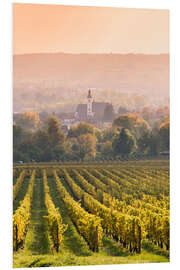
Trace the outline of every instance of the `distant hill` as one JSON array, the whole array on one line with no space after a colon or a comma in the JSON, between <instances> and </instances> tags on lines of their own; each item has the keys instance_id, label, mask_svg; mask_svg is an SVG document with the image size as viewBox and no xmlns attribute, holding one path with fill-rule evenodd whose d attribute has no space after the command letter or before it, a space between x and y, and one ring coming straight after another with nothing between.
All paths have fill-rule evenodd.
<instances>
[{"instance_id":1,"label":"distant hill","mask_svg":"<svg viewBox=\"0 0 180 270\"><path fill-rule=\"evenodd\" d=\"M20 110L33 107L42 109L42 102L45 109L50 103L55 109L58 104L71 104L76 103L76 99L71 100L73 97L78 98L77 102L85 98L88 88L93 88L98 92L95 96L104 101L107 97L103 90L115 91L117 95L118 91L121 95L142 95L151 98L156 98L158 102L162 102L169 97L169 54L154 55L132 54L76 54L54 53L51 54L35 54L15 55L13 61L14 73L14 110ZM118 104L120 100L115 99Z\"/></svg>"}]
</instances>

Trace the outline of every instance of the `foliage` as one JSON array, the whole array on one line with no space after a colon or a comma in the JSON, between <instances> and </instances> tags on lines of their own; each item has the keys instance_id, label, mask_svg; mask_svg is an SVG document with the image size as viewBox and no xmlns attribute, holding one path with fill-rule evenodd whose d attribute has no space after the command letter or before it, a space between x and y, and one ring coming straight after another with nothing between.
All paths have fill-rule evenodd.
<instances>
[{"instance_id":1,"label":"foliage","mask_svg":"<svg viewBox=\"0 0 180 270\"><path fill-rule=\"evenodd\" d=\"M102 131L102 141L101 139L102 142L111 141L111 143L113 139L118 133L119 135L119 130L117 128L113 127L112 128L104 129L106 130Z\"/></svg>"},{"instance_id":2,"label":"foliage","mask_svg":"<svg viewBox=\"0 0 180 270\"><path fill-rule=\"evenodd\" d=\"M87 242L89 246L93 251L97 251L102 243L102 228L105 235L116 241L121 249L121 247L128 249L130 253L134 252L141 253L143 239L150 241L161 250L169 250L169 171L168 167L154 165L138 166L136 162L123 166L109 164L106 169L102 166L94 165L89 168L80 165L75 167L74 166L62 166L53 165L53 174L55 181L54 185L57 189L63 202L67 212L79 232ZM47 182L47 175L51 175L52 169L52 165L36 165L37 177L40 171L43 171L45 202L48 211L49 229L53 240L56 244L57 238L57 223L60 222L60 232L59 243L62 243L62 234L65 227L62 224L62 219L59 215L59 211L54 206ZM23 168L29 171L28 167L21 166L14 169Z\"/></svg>"},{"instance_id":3,"label":"foliage","mask_svg":"<svg viewBox=\"0 0 180 270\"><path fill-rule=\"evenodd\" d=\"M23 169L19 176L17 180L15 185L13 187L13 200L15 200L19 191L20 191L22 184L24 180L25 174L26 176L26 171L24 170Z\"/></svg>"},{"instance_id":4,"label":"foliage","mask_svg":"<svg viewBox=\"0 0 180 270\"><path fill-rule=\"evenodd\" d=\"M113 125L114 127L118 127L122 128L129 129L136 138L138 138L143 134L146 132L149 132L151 129L148 123L138 114L129 113L120 116L113 121Z\"/></svg>"},{"instance_id":5,"label":"foliage","mask_svg":"<svg viewBox=\"0 0 180 270\"><path fill-rule=\"evenodd\" d=\"M23 130L22 128L16 125L12 126L14 131L13 136L14 145L13 146L13 158L14 162L20 161L27 162L69 161L92 160L96 159L98 160L115 159L127 155L132 158L140 156L158 156L162 150L169 150L169 119L159 120L154 122L152 130L146 121L137 114L128 114L122 115L115 119L112 127L104 130L100 130L96 128L91 124L83 122L75 126L71 127L67 136L62 132L60 121L57 117L53 116L46 118L46 127L33 132ZM126 141L125 145L121 138L124 131L123 129L129 129L127 137L122 139Z\"/></svg>"},{"instance_id":6,"label":"foliage","mask_svg":"<svg viewBox=\"0 0 180 270\"><path fill-rule=\"evenodd\" d=\"M78 137L79 151L79 156L82 160L86 158L86 159L91 158L95 158L96 154L96 137L94 135L88 134L83 134Z\"/></svg>"},{"instance_id":7,"label":"foliage","mask_svg":"<svg viewBox=\"0 0 180 270\"><path fill-rule=\"evenodd\" d=\"M29 224L31 205L32 199L34 186L35 178L35 170L33 170L30 180L27 192L25 196L23 201L20 204L19 208L18 208L13 216L13 248L17 250L19 247L19 245L22 245L25 239L26 234L27 230L28 222Z\"/></svg>"},{"instance_id":8,"label":"foliage","mask_svg":"<svg viewBox=\"0 0 180 270\"><path fill-rule=\"evenodd\" d=\"M112 143L112 147L115 155L126 155L131 153L133 149L136 145L135 140L133 136L128 129L123 128L118 136L114 138L114 139Z\"/></svg>"},{"instance_id":9,"label":"foliage","mask_svg":"<svg viewBox=\"0 0 180 270\"><path fill-rule=\"evenodd\" d=\"M50 146L53 148L57 146L57 145L61 145L63 144L65 140L65 136L63 132L60 130L60 126L58 118L54 116L53 116L49 118L48 123L48 127L47 132L49 140Z\"/></svg>"},{"instance_id":10,"label":"foliage","mask_svg":"<svg viewBox=\"0 0 180 270\"><path fill-rule=\"evenodd\" d=\"M169 135L170 129L169 131L170 125L169 118L167 119L160 125L159 130L159 134L162 145L163 150L169 150Z\"/></svg>"},{"instance_id":11,"label":"foliage","mask_svg":"<svg viewBox=\"0 0 180 270\"><path fill-rule=\"evenodd\" d=\"M47 171L43 170L43 181L44 185L45 201L46 209L47 207L48 216L45 217L48 219L48 227L52 240L57 252L59 251L59 246L63 245L62 244L63 238L63 234L67 229L67 225L64 225L62 222L62 218L57 208L56 209L50 195L46 172Z\"/></svg>"},{"instance_id":12,"label":"foliage","mask_svg":"<svg viewBox=\"0 0 180 270\"><path fill-rule=\"evenodd\" d=\"M137 121L138 117L138 115L136 114L125 114L123 115L122 115L117 118L113 121L113 126L115 126L125 128L130 130L133 129L133 128L135 125Z\"/></svg>"},{"instance_id":13,"label":"foliage","mask_svg":"<svg viewBox=\"0 0 180 270\"><path fill-rule=\"evenodd\" d=\"M79 203L73 200L61 183L56 171L54 171L54 175L57 187L60 194L63 200L68 213L75 224L79 232L84 238L87 242L90 248L94 251L98 251L98 247L101 245L102 241L102 233L101 220L100 218L88 213L82 208L81 207Z\"/></svg>"},{"instance_id":14,"label":"foliage","mask_svg":"<svg viewBox=\"0 0 180 270\"><path fill-rule=\"evenodd\" d=\"M17 145L17 144L21 142L19 141L22 141L24 134L24 133L21 127L16 125L13 125L13 145Z\"/></svg>"},{"instance_id":15,"label":"foliage","mask_svg":"<svg viewBox=\"0 0 180 270\"><path fill-rule=\"evenodd\" d=\"M100 149L102 156L108 157L112 157L113 156L113 152L112 143L111 141L106 141L105 143L101 144L101 149Z\"/></svg>"},{"instance_id":16,"label":"foliage","mask_svg":"<svg viewBox=\"0 0 180 270\"><path fill-rule=\"evenodd\" d=\"M43 130L38 130L33 136L33 144L37 146L37 147L41 149L45 149L48 146L49 142L49 138L47 132Z\"/></svg>"},{"instance_id":17,"label":"foliage","mask_svg":"<svg viewBox=\"0 0 180 270\"><path fill-rule=\"evenodd\" d=\"M141 136L137 142L138 146L140 152L143 152L152 156L157 156L159 154L160 150L160 140L159 136L151 132L152 133L145 133Z\"/></svg>"},{"instance_id":18,"label":"foliage","mask_svg":"<svg viewBox=\"0 0 180 270\"><path fill-rule=\"evenodd\" d=\"M35 129L40 125L40 121L39 114L36 112L31 112L27 111L29 112L24 112L23 115L18 118L16 123L17 125L18 126L19 126L24 129Z\"/></svg>"},{"instance_id":19,"label":"foliage","mask_svg":"<svg viewBox=\"0 0 180 270\"><path fill-rule=\"evenodd\" d=\"M69 131L68 134L68 136L69 138L76 137L76 138L81 135L88 134L94 134L94 129L93 125L88 123L82 122L80 123L76 126L72 126Z\"/></svg>"}]
</instances>

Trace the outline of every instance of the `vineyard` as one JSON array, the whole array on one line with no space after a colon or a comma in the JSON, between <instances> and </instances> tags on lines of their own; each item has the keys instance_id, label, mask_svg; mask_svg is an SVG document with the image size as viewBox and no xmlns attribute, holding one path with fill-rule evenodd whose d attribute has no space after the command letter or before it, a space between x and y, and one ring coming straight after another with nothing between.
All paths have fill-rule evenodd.
<instances>
[{"instance_id":1,"label":"vineyard","mask_svg":"<svg viewBox=\"0 0 180 270\"><path fill-rule=\"evenodd\" d=\"M13 173L13 267L30 267L80 265L115 264L122 263L169 262L170 241L169 236L170 217L169 212L170 205L169 198L169 161L155 161L147 162L129 162L98 164L42 164L14 165Z\"/></svg>"}]
</instances>

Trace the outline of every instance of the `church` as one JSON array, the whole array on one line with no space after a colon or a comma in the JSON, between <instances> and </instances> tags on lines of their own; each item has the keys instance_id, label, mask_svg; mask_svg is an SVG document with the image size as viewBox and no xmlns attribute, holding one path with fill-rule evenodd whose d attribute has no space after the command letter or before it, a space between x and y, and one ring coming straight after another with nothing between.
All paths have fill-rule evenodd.
<instances>
[{"instance_id":1,"label":"church","mask_svg":"<svg viewBox=\"0 0 180 270\"><path fill-rule=\"evenodd\" d=\"M105 102L95 102L92 96L91 91L91 90L88 91L87 100L87 104L78 104L75 115L76 119L80 121L89 121L87 122L97 121L102 119L104 114L104 111L106 107L109 103Z\"/></svg>"}]
</instances>

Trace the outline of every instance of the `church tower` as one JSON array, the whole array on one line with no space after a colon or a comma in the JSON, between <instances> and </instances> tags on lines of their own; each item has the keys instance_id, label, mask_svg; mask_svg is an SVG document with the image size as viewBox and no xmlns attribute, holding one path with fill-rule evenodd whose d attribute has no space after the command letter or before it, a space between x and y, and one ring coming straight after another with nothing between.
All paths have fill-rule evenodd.
<instances>
[{"instance_id":1,"label":"church tower","mask_svg":"<svg viewBox=\"0 0 180 270\"><path fill-rule=\"evenodd\" d=\"M88 93L87 100L88 98L87 107L87 117L89 118L93 116L92 107L93 99L91 94L91 90L89 90Z\"/></svg>"}]
</instances>

